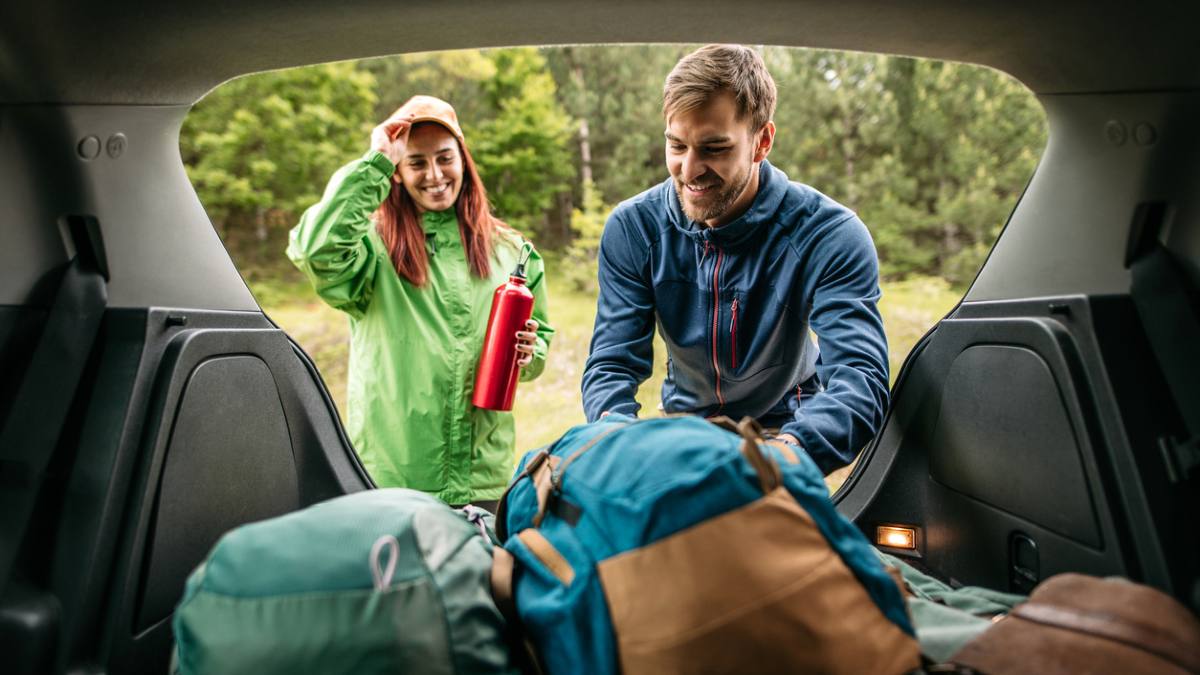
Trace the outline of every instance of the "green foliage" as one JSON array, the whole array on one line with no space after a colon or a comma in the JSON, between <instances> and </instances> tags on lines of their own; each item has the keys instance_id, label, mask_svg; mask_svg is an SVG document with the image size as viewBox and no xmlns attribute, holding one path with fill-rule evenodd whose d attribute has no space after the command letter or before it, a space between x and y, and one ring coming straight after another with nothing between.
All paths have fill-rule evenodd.
<instances>
[{"instance_id":1,"label":"green foliage","mask_svg":"<svg viewBox=\"0 0 1200 675\"><path fill-rule=\"evenodd\" d=\"M664 123L661 112L663 84L666 76L679 58L694 48L686 46L630 45L622 46L566 47L546 50L546 57L559 87L560 99L572 117L587 120L593 180L603 201L616 204L661 182L667 177L664 162ZM583 172L575 194L577 204L582 198ZM579 146L573 148L575 162L581 162Z\"/></svg>"},{"instance_id":2,"label":"green foliage","mask_svg":"<svg viewBox=\"0 0 1200 675\"><path fill-rule=\"evenodd\" d=\"M247 76L225 84L195 105L182 127L180 143L181 153L190 178L204 206L228 244L254 240L262 242L291 226L304 208L317 200L333 170L366 149L375 101L373 76L350 63L340 63Z\"/></svg>"},{"instance_id":3,"label":"green foliage","mask_svg":"<svg viewBox=\"0 0 1200 675\"><path fill-rule=\"evenodd\" d=\"M234 80L201 100L185 123L180 144L190 177L225 241L243 262L254 245L277 256L279 247L274 241L320 193L332 171L365 150L369 129L415 93L436 95L454 104L497 214L546 248L562 246L571 282L582 290L595 282L584 277L595 267L595 242L609 207L664 180L661 95L665 75L690 46L635 45L467 50L406 55L263 74ZM873 233L885 279L902 279L912 275L941 276L960 288L973 278L1034 168L1046 138L1043 113L1025 88L998 72L974 66L864 54L765 47L760 49L778 85L777 137L769 160L795 180L805 182L856 210Z\"/></svg>"},{"instance_id":4,"label":"green foliage","mask_svg":"<svg viewBox=\"0 0 1200 675\"><path fill-rule=\"evenodd\" d=\"M793 178L813 185L857 211L871 230L879 251L883 277L900 279L911 274L938 275L961 287L972 280L1033 170L1047 135L1041 110L1023 87L1000 73L980 67L853 53L769 49L766 58L780 89L776 144L770 159Z\"/></svg>"},{"instance_id":5,"label":"green foliage","mask_svg":"<svg viewBox=\"0 0 1200 675\"><path fill-rule=\"evenodd\" d=\"M377 103L374 117L381 121L411 97L418 94L435 96L451 103L455 109L469 142L474 140L473 130L491 114L491 108L482 93L484 83L497 76L496 63L479 50L457 50L450 51L409 54L363 61L361 67L375 76L377 83Z\"/></svg>"},{"instance_id":6,"label":"green foliage","mask_svg":"<svg viewBox=\"0 0 1200 675\"><path fill-rule=\"evenodd\" d=\"M374 74L379 82L379 102L375 115L381 120L414 94L439 96L453 105L497 216L536 239L543 238L558 195L570 189L576 169L569 152L573 122L558 102L556 84L547 69L545 58L534 48L519 48L486 51L466 50L405 55L364 62L363 67Z\"/></svg>"},{"instance_id":7,"label":"green foliage","mask_svg":"<svg viewBox=\"0 0 1200 675\"><path fill-rule=\"evenodd\" d=\"M545 60L534 48L495 50L487 55L496 67L496 76L484 82L484 93L495 113L478 126L471 143L473 154L497 215L519 230L535 236L543 232L546 212L553 206L556 195L570 189L575 170L568 150L573 122L556 100L556 84L546 69Z\"/></svg>"},{"instance_id":8,"label":"green foliage","mask_svg":"<svg viewBox=\"0 0 1200 675\"><path fill-rule=\"evenodd\" d=\"M574 235L572 242L566 249L565 264L562 272L575 290L594 294L598 292L597 280L598 255L601 236L608 215L613 209L602 201L599 191L592 182L583 185L583 208L574 208L571 218L571 229Z\"/></svg>"}]
</instances>

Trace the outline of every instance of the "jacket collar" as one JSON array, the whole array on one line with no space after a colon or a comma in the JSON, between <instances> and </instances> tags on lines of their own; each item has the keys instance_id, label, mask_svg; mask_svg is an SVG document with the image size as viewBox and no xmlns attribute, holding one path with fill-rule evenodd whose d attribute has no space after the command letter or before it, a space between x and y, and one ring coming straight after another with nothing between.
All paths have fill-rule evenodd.
<instances>
[{"instance_id":1,"label":"jacket collar","mask_svg":"<svg viewBox=\"0 0 1200 675\"><path fill-rule=\"evenodd\" d=\"M435 239L444 245L460 239L456 210L451 208L443 211L429 211L422 214L421 221L426 239Z\"/></svg>"},{"instance_id":2,"label":"jacket collar","mask_svg":"<svg viewBox=\"0 0 1200 675\"><path fill-rule=\"evenodd\" d=\"M683 212L673 179L667 179L668 186L664 196L666 211L674 227L697 243L709 242L723 248L734 248L749 240L765 225L772 221L787 191L788 179L784 173L763 160L760 164L758 191L749 209L735 220L716 228L710 228L689 219Z\"/></svg>"}]
</instances>

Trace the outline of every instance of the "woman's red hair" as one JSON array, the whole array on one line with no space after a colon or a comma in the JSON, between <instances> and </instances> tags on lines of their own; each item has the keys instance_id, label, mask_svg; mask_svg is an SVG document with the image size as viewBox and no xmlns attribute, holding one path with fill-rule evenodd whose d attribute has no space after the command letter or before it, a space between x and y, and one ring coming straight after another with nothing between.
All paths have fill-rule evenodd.
<instances>
[{"instance_id":1,"label":"woman's red hair","mask_svg":"<svg viewBox=\"0 0 1200 675\"><path fill-rule=\"evenodd\" d=\"M420 214L415 203L403 185L393 182L389 195L377 211L377 228L398 275L419 288L427 282L428 260ZM463 143L459 141L458 145L463 163L462 185L455 206L459 229L469 267L476 277L485 278L489 277L494 235L497 228L508 226L492 214L486 192L473 159Z\"/></svg>"}]
</instances>

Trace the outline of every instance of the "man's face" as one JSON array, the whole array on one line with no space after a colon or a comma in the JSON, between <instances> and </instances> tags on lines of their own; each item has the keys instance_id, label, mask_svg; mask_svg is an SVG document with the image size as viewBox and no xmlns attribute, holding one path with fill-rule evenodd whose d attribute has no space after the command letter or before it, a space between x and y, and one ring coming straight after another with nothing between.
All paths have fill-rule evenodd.
<instances>
[{"instance_id":1,"label":"man's face","mask_svg":"<svg viewBox=\"0 0 1200 675\"><path fill-rule=\"evenodd\" d=\"M758 187L757 163L766 157L773 139L774 127L770 122L761 130L751 130L749 119L738 120L736 103L732 94L722 93L697 109L672 115L666 128L666 164L674 180L684 213L690 219L716 228L740 216L752 202Z\"/></svg>"}]
</instances>

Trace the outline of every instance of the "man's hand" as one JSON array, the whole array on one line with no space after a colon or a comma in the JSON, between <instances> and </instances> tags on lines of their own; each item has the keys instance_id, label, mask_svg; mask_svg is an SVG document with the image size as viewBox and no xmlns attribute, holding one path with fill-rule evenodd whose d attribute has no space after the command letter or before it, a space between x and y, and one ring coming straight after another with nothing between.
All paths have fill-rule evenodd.
<instances>
[{"instance_id":1,"label":"man's hand","mask_svg":"<svg viewBox=\"0 0 1200 675\"><path fill-rule=\"evenodd\" d=\"M536 320L530 319L525 324L526 331L518 331L515 335L517 340L516 349L519 354L517 364L521 369L527 366L532 362L537 336L536 331L540 325Z\"/></svg>"},{"instance_id":2,"label":"man's hand","mask_svg":"<svg viewBox=\"0 0 1200 675\"><path fill-rule=\"evenodd\" d=\"M370 148L379 152L387 157L394 165L398 165L404 156L412 119L412 115L394 116L374 128L371 135Z\"/></svg>"},{"instance_id":3,"label":"man's hand","mask_svg":"<svg viewBox=\"0 0 1200 675\"><path fill-rule=\"evenodd\" d=\"M796 437L792 435L787 433L776 435L774 439L782 441L797 448L802 448L802 447L799 441Z\"/></svg>"}]
</instances>

